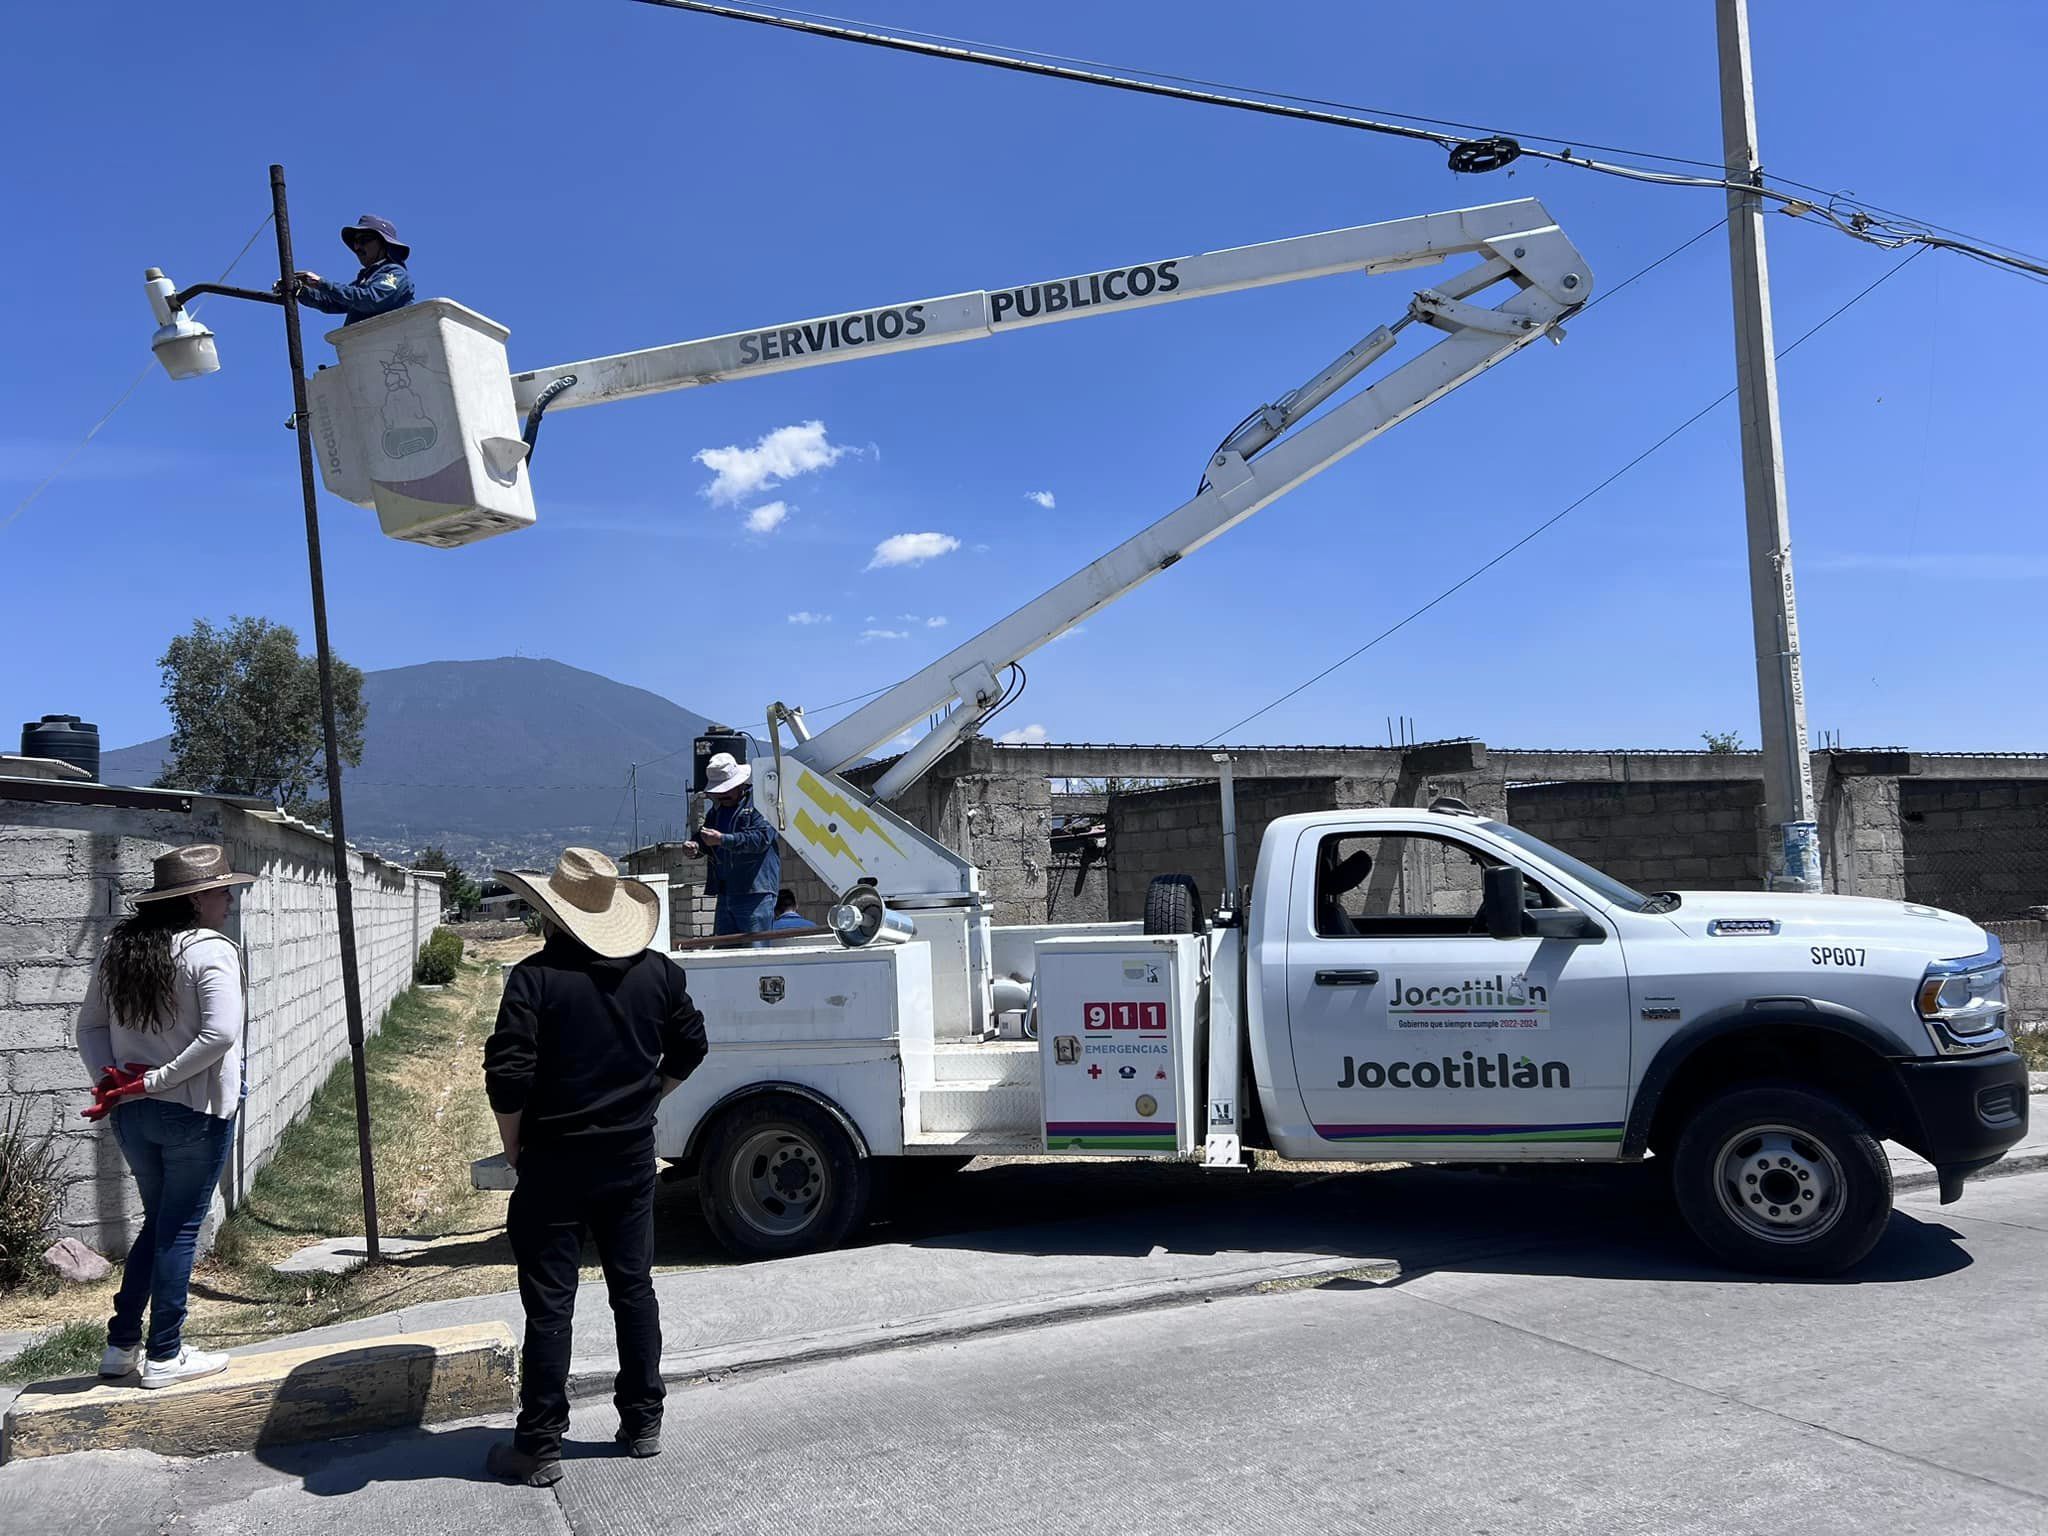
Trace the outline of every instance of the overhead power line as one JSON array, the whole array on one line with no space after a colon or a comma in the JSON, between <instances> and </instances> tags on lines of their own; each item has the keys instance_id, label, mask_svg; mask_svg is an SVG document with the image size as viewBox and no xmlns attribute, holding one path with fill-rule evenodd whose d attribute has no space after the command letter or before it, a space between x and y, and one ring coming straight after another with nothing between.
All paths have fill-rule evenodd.
<instances>
[{"instance_id":1,"label":"overhead power line","mask_svg":"<svg viewBox=\"0 0 2048 1536\"><path fill-rule=\"evenodd\" d=\"M892 33L810 13L762 11L703 0L634 0L641 4L788 30L832 40L1133 93L1156 96L1433 144L1447 151L1453 172L1479 175L1526 157L1649 184L1755 193L1794 217L1820 221L1855 239L1887 249L1915 245L1955 251L1992 265L2048 279L2048 261L1941 231L1929 222L1893 214L1847 195L1805 186L1803 194L1781 190L1761 176L1756 184L1731 180L1710 162L1631 151L1602 150L1705 168L1712 174L1660 170L1579 154L1577 142L1553 135L1535 135L1563 148L1544 148L1513 135L1452 132L1442 119L1413 118L1403 123L1318 104L1316 98L1292 97L1179 77L943 38L941 34Z\"/></svg>"},{"instance_id":2,"label":"overhead power line","mask_svg":"<svg viewBox=\"0 0 2048 1536\"><path fill-rule=\"evenodd\" d=\"M1213 745L1346 666L1439 605L1512 556L1673 441L1738 393L1732 386L1650 444L1569 504L1543 521L1464 576L1357 647L1292 688L1204 740L1201 745ZM1924 254L1921 248L1910 253L1775 354L1784 359Z\"/></svg>"}]
</instances>

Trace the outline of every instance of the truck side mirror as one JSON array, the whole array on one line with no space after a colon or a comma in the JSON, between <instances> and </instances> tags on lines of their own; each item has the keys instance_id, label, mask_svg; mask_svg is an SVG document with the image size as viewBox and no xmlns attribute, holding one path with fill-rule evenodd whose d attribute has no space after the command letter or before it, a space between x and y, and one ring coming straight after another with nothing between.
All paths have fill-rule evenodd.
<instances>
[{"instance_id":1,"label":"truck side mirror","mask_svg":"<svg viewBox=\"0 0 2048 1536\"><path fill-rule=\"evenodd\" d=\"M1524 880L1521 871L1511 866L1496 866L1483 870L1483 895L1482 912L1487 933L1494 939L1511 940L1523 937Z\"/></svg>"}]
</instances>

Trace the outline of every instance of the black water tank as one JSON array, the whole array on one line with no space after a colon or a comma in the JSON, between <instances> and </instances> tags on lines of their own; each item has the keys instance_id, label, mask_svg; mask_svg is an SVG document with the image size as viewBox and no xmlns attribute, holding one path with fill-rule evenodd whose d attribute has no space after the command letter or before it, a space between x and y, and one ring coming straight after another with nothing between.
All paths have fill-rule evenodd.
<instances>
[{"instance_id":1,"label":"black water tank","mask_svg":"<svg viewBox=\"0 0 2048 1536\"><path fill-rule=\"evenodd\" d=\"M693 743L693 773L691 785L693 791L701 793L706 786L706 769L711 756L722 753L730 753L740 765L748 762L748 738L745 734L720 725L713 724L707 727L705 734L698 736Z\"/></svg>"},{"instance_id":2,"label":"black water tank","mask_svg":"<svg viewBox=\"0 0 2048 1536\"><path fill-rule=\"evenodd\" d=\"M52 759L80 768L96 783L100 777L100 744L98 726L71 715L44 715L39 722L25 723L22 728L21 751L24 756Z\"/></svg>"}]
</instances>

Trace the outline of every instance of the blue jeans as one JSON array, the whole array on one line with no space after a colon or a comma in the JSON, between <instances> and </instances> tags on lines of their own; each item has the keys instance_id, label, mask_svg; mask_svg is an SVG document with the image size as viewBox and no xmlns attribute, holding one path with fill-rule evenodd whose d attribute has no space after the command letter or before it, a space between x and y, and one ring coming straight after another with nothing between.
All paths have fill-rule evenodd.
<instances>
[{"instance_id":1,"label":"blue jeans","mask_svg":"<svg viewBox=\"0 0 2048 1536\"><path fill-rule=\"evenodd\" d=\"M714 919L714 935L755 933L769 929L773 920L774 892L754 895L718 896Z\"/></svg>"},{"instance_id":2,"label":"blue jeans","mask_svg":"<svg viewBox=\"0 0 2048 1536\"><path fill-rule=\"evenodd\" d=\"M147 1098L118 1105L112 1115L115 1136L138 1185L146 1217L128 1256L107 1333L110 1346L126 1349L142 1342L144 1305L149 1309L148 1358L170 1360L179 1355L197 1241L233 1139L234 1123L170 1101Z\"/></svg>"}]
</instances>

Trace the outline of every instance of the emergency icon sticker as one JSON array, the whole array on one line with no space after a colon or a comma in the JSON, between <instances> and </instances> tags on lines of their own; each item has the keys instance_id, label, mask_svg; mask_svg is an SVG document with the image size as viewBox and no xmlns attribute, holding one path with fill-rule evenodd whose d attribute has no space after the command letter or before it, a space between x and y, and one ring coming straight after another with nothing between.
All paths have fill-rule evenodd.
<instances>
[{"instance_id":1,"label":"emergency icon sticker","mask_svg":"<svg viewBox=\"0 0 2048 1536\"><path fill-rule=\"evenodd\" d=\"M1149 1118L1157 1114L1158 1108L1158 1101L1152 1094L1140 1094L1135 1101L1135 1110L1140 1117Z\"/></svg>"},{"instance_id":2,"label":"emergency icon sticker","mask_svg":"<svg viewBox=\"0 0 2048 1536\"><path fill-rule=\"evenodd\" d=\"M1122 967L1123 978L1126 982L1144 985L1159 985L1162 981L1162 966L1156 962L1138 961L1125 961Z\"/></svg>"}]
</instances>

